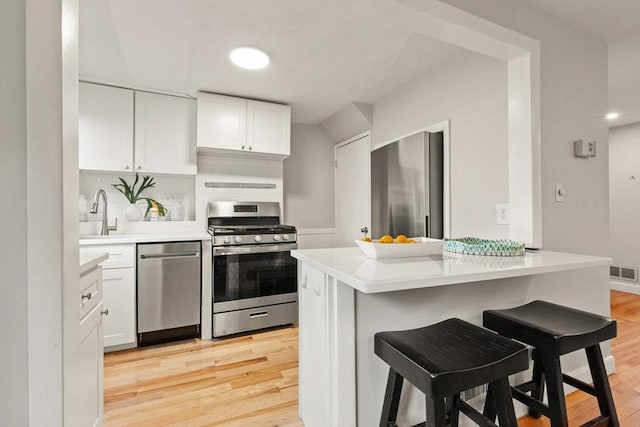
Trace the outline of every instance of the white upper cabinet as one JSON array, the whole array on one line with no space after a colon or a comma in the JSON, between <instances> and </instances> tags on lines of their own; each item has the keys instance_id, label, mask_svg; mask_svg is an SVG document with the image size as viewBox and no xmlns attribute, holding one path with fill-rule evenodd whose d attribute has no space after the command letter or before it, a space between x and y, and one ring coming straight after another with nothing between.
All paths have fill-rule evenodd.
<instances>
[{"instance_id":1,"label":"white upper cabinet","mask_svg":"<svg viewBox=\"0 0 640 427\"><path fill-rule=\"evenodd\" d=\"M197 133L198 143L198 147L234 150L242 150L246 148L247 107L245 99L220 95L201 93L198 93L198 129Z\"/></svg>"},{"instance_id":2,"label":"white upper cabinet","mask_svg":"<svg viewBox=\"0 0 640 427\"><path fill-rule=\"evenodd\" d=\"M272 158L286 158L290 153L290 142L291 112L289 106L221 95L198 92L198 140L197 145L199 151Z\"/></svg>"},{"instance_id":3,"label":"white upper cabinet","mask_svg":"<svg viewBox=\"0 0 640 427\"><path fill-rule=\"evenodd\" d=\"M81 82L79 88L79 169L111 171L133 171L133 155L134 121L133 111L134 101L134 94L133 90L93 84Z\"/></svg>"},{"instance_id":4,"label":"white upper cabinet","mask_svg":"<svg viewBox=\"0 0 640 427\"><path fill-rule=\"evenodd\" d=\"M135 91L135 148L134 155L136 172L150 172L189 175L196 175L196 101L192 99L146 92Z\"/></svg>"},{"instance_id":5,"label":"white upper cabinet","mask_svg":"<svg viewBox=\"0 0 640 427\"><path fill-rule=\"evenodd\" d=\"M196 171L196 104L194 99L144 92L90 83L80 82L79 128L79 169L87 170L195 175Z\"/></svg>"},{"instance_id":6,"label":"white upper cabinet","mask_svg":"<svg viewBox=\"0 0 640 427\"><path fill-rule=\"evenodd\" d=\"M257 101L247 100L247 145L249 150L255 152L280 154L284 156L289 156L290 150L291 110L289 106Z\"/></svg>"}]
</instances>

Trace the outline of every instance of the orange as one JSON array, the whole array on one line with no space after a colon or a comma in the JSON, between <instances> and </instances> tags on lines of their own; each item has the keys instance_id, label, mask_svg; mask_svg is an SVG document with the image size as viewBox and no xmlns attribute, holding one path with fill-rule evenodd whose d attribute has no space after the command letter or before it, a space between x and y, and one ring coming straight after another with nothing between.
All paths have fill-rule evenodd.
<instances>
[{"instance_id":1,"label":"orange","mask_svg":"<svg viewBox=\"0 0 640 427\"><path fill-rule=\"evenodd\" d=\"M405 235L399 234L394 241L396 243L407 243L408 241L407 237Z\"/></svg>"},{"instance_id":2,"label":"orange","mask_svg":"<svg viewBox=\"0 0 640 427\"><path fill-rule=\"evenodd\" d=\"M393 237L389 235L383 235L378 241L378 243L393 243Z\"/></svg>"},{"instance_id":3,"label":"orange","mask_svg":"<svg viewBox=\"0 0 640 427\"><path fill-rule=\"evenodd\" d=\"M405 243L415 243L417 242L413 239L407 239L407 242Z\"/></svg>"},{"instance_id":4,"label":"orange","mask_svg":"<svg viewBox=\"0 0 640 427\"><path fill-rule=\"evenodd\" d=\"M362 239L362 241L369 242L371 242L372 241L370 237L366 236L365 235Z\"/></svg>"}]
</instances>

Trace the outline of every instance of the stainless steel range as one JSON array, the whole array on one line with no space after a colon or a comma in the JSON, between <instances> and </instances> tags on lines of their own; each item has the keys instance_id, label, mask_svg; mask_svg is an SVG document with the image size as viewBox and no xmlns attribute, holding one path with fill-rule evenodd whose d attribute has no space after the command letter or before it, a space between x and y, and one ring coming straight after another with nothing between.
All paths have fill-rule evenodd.
<instances>
[{"instance_id":1,"label":"stainless steel range","mask_svg":"<svg viewBox=\"0 0 640 427\"><path fill-rule=\"evenodd\" d=\"M279 204L270 202L208 202L208 229L212 237L213 336L217 337L269 327L298 322L297 263L289 252L297 248L295 227L281 224Z\"/></svg>"}]
</instances>

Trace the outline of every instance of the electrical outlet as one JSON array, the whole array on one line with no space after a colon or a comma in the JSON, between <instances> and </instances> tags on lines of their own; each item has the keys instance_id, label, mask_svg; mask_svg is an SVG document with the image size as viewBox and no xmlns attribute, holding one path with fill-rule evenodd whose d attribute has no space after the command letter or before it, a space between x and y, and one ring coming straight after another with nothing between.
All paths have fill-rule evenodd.
<instances>
[{"instance_id":1,"label":"electrical outlet","mask_svg":"<svg viewBox=\"0 0 640 427\"><path fill-rule=\"evenodd\" d=\"M496 207L496 216L497 224L504 225L509 224L509 205L507 204L497 204Z\"/></svg>"}]
</instances>

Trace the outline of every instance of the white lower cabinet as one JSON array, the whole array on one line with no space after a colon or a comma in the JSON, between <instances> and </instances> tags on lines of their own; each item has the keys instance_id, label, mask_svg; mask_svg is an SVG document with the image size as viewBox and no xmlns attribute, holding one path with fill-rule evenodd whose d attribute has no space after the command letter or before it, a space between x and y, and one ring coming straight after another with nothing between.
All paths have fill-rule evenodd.
<instances>
[{"instance_id":1,"label":"white lower cabinet","mask_svg":"<svg viewBox=\"0 0 640 427\"><path fill-rule=\"evenodd\" d=\"M105 347L119 346L127 344L134 344L136 340L135 316L136 310L135 268L122 268L120 269L103 270L103 284L104 306L108 313L104 320L103 334Z\"/></svg>"},{"instance_id":2,"label":"white lower cabinet","mask_svg":"<svg viewBox=\"0 0 640 427\"><path fill-rule=\"evenodd\" d=\"M329 403L326 398L329 391L328 371L329 361L327 351L327 335L330 327L326 322L327 317L326 312L328 306L325 277L324 273L299 263L300 278L299 289L299 344L300 348L299 383L299 393L306 398L300 400L299 415L306 426L312 427L329 426Z\"/></svg>"},{"instance_id":3,"label":"white lower cabinet","mask_svg":"<svg viewBox=\"0 0 640 427\"><path fill-rule=\"evenodd\" d=\"M103 371L102 316L103 306L100 302L90 313L81 320L80 325L81 338L80 345L80 397L81 401L79 405L80 417L79 425L95 427L103 425Z\"/></svg>"},{"instance_id":4,"label":"white lower cabinet","mask_svg":"<svg viewBox=\"0 0 640 427\"><path fill-rule=\"evenodd\" d=\"M110 256L102 265L102 286L104 310L106 314L103 320L103 331L105 351L113 351L136 346L136 301L135 244L114 244L112 245L100 245L81 247L81 252L85 254L95 254L106 253Z\"/></svg>"},{"instance_id":5,"label":"white lower cabinet","mask_svg":"<svg viewBox=\"0 0 640 427\"><path fill-rule=\"evenodd\" d=\"M80 276L80 310L81 314L79 328L80 334L79 387L78 418L80 426L97 427L103 425L103 333L102 328L103 324L102 281L102 272L99 266Z\"/></svg>"}]
</instances>

